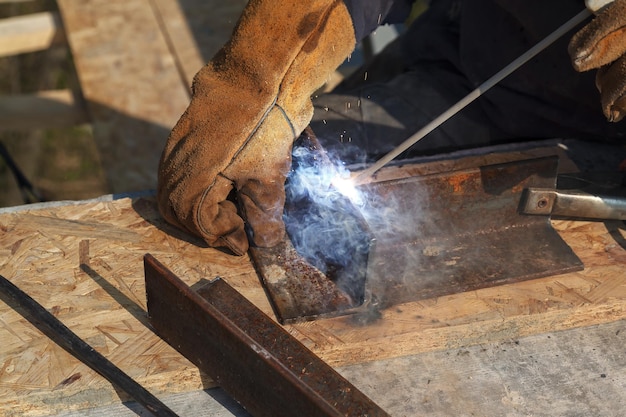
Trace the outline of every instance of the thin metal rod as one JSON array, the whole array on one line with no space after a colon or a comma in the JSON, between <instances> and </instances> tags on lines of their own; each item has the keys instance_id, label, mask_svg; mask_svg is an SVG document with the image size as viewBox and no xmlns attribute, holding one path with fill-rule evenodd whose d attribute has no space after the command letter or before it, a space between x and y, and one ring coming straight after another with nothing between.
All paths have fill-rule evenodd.
<instances>
[{"instance_id":1,"label":"thin metal rod","mask_svg":"<svg viewBox=\"0 0 626 417\"><path fill-rule=\"evenodd\" d=\"M63 323L36 301L0 274L0 298L17 310L27 320L58 345L80 360L117 387L125 392L155 416L176 417L175 413L143 387L117 367L69 329Z\"/></svg>"},{"instance_id":2,"label":"thin metal rod","mask_svg":"<svg viewBox=\"0 0 626 417\"><path fill-rule=\"evenodd\" d=\"M422 128L397 147L381 158L368 168L356 174L353 178L354 184L361 184L376 173L380 169L445 122L513 72L583 21L591 15L590 10L584 9L530 49L513 61L447 110Z\"/></svg>"}]
</instances>

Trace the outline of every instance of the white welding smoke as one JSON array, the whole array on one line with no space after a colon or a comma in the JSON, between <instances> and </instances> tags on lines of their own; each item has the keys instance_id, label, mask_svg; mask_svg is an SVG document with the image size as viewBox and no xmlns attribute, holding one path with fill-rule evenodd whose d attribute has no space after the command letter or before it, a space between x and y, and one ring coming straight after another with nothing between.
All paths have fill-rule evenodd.
<instances>
[{"instance_id":1,"label":"white welding smoke","mask_svg":"<svg viewBox=\"0 0 626 417\"><path fill-rule=\"evenodd\" d=\"M347 178L350 174L340 161L320 157L320 154L305 146L297 147L293 149L293 160L292 171L286 183L286 201L284 217L287 232L294 247L299 254L328 277L332 279L355 301L363 298L364 277L371 236L363 219L359 214L357 204L362 204L366 197L361 195L356 188L351 191L349 199L334 182L339 178Z\"/></svg>"},{"instance_id":2,"label":"white welding smoke","mask_svg":"<svg viewBox=\"0 0 626 417\"><path fill-rule=\"evenodd\" d=\"M380 190L366 185L356 186L350 181L350 173L339 159L326 154L327 158L306 146L300 147L295 146L293 152L292 170L286 185L286 201L284 217L288 235L295 249L302 257L332 280L356 302L363 301L365 294L365 286L382 285L391 279L397 284L413 279L422 255L419 249L417 255L413 243L421 240L421 232L425 226L422 212L429 201L414 187L415 195L408 196L403 193L388 193L380 194ZM376 256L376 244L386 248L393 247L393 257Z\"/></svg>"}]
</instances>

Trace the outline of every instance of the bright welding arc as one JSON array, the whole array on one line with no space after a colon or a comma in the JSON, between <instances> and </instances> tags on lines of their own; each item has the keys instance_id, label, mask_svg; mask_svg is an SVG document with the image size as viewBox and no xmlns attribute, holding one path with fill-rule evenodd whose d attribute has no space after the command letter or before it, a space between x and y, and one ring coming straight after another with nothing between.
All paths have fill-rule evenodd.
<instances>
[{"instance_id":1,"label":"bright welding arc","mask_svg":"<svg viewBox=\"0 0 626 417\"><path fill-rule=\"evenodd\" d=\"M331 180L331 185L341 194L350 200L354 205L359 206L363 206L363 198L362 194L351 177L349 177L338 175Z\"/></svg>"}]
</instances>

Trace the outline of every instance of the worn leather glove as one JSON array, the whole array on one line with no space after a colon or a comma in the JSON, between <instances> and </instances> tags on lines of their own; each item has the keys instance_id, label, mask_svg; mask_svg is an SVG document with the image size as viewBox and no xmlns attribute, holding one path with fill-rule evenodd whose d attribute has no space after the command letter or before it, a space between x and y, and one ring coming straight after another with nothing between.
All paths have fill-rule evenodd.
<instances>
[{"instance_id":1,"label":"worn leather glove","mask_svg":"<svg viewBox=\"0 0 626 417\"><path fill-rule=\"evenodd\" d=\"M273 0L251 0L245 8L230 40L194 78L191 102L171 133L163 152L159 167L157 197L160 211L168 222L203 238L210 246L227 248L240 256L248 250L248 241L243 219L247 220L252 241L259 246L273 246L283 238L284 181L290 168L292 142L308 124L313 112L310 97L353 50L356 43L352 21L342 0L319 0L284 2Z\"/></svg>"},{"instance_id":2,"label":"worn leather glove","mask_svg":"<svg viewBox=\"0 0 626 417\"><path fill-rule=\"evenodd\" d=\"M595 18L574 35L569 44L569 52L574 68L578 71L585 71L597 68L596 85L600 93L602 110L608 120L614 122L621 120L626 114L626 0L617 0L610 2L603 0L589 0L586 5L593 10L598 9L597 3L601 3L605 6L598 10Z\"/></svg>"}]
</instances>

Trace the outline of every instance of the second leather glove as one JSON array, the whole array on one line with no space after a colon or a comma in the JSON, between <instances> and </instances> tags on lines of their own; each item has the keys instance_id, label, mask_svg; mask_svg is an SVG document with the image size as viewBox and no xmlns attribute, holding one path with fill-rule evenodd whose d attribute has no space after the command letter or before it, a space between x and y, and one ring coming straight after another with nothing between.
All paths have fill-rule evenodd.
<instances>
[{"instance_id":1,"label":"second leather glove","mask_svg":"<svg viewBox=\"0 0 626 417\"><path fill-rule=\"evenodd\" d=\"M616 122L622 119L626 114L626 0L616 0L602 8L593 20L572 37L569 47L569 51L574 68L578 71L585 71L597 68L596 85L600 92L602 109L603 113L609 121Z\"/></svg>"}]
</instances>

